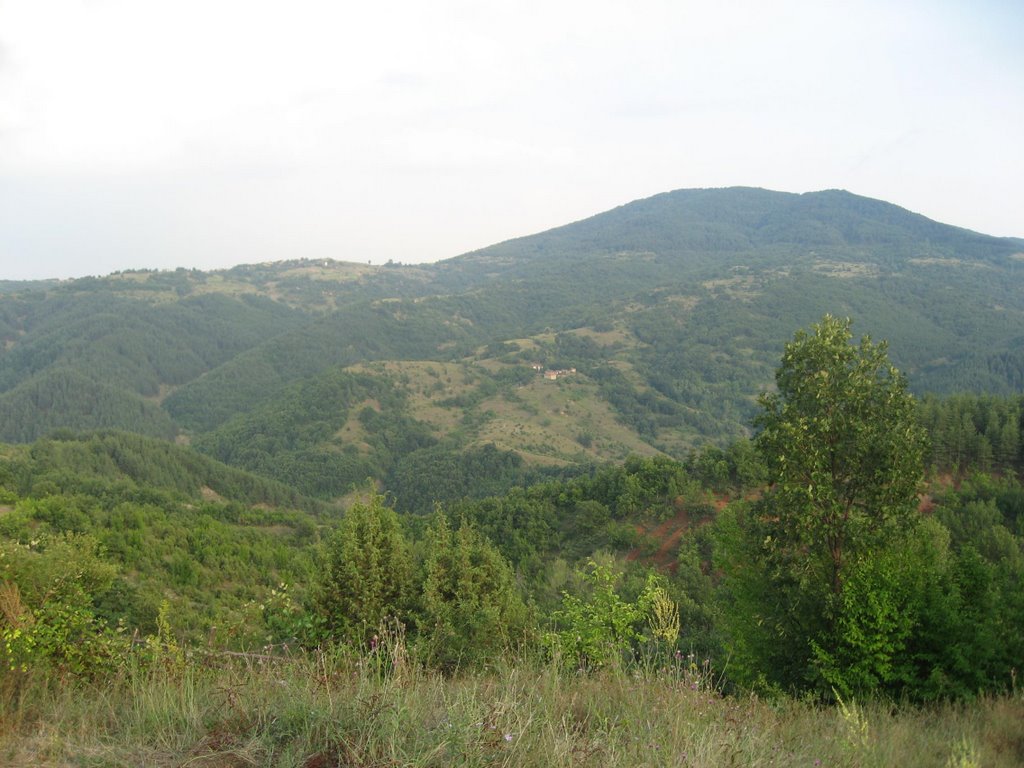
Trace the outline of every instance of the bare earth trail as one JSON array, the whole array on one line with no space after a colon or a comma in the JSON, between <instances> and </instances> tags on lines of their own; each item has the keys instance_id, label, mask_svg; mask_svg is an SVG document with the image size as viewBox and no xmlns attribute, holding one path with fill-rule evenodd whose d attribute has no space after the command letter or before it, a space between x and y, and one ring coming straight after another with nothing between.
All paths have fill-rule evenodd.
<instances>
[{"instance_id":1,"label":"bare earth trail","mask_svg":"<svg viewBox=\"0 0 1024 768\"><path fill-rule=\"evenodd\" d=\"M630 562L640 560L663 571L674 572L678 568L677 557L679 543L684 534L692 527L690 514L682 499L677 499L675 503L676 513L670 518L651 527L641 524L636 525L637 533L644 537L659 542L654 554L645 555L646 547L635 548L627 554L626 560ZM713 503L716 516L729 503L729 499L721 497L715 499ZM712 518L705 518L698 521L697 525L706 524Z\"/></svg>"}]
</instances>

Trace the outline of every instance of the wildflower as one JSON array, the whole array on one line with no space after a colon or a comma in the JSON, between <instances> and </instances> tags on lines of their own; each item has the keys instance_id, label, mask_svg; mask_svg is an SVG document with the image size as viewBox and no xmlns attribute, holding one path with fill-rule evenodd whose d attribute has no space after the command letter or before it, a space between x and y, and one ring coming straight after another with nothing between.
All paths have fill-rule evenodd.
<instances>
[{"instance_id":1,"label":"wildflower","mask_svg":"<svg viewBox=\"0 0 1024 768\"><path fill-rule=\"evenodd\" d=\"M513 736L511 733L508 733L504 734L504 739L506 742L510 742L513 740Z\"/></svg>"}]
</instances>

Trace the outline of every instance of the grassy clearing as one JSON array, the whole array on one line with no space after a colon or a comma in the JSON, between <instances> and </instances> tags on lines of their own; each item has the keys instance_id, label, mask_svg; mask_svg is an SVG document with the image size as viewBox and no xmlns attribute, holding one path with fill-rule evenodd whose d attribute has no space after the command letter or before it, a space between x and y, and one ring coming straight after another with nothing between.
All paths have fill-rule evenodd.
<instances>
[{"instance_id":1,"label":"grassy clearing","mask_svg":"<svg viewBox=\"0 0 1024 768\"><path fill-rule=\"evenodd\" d=\"M588 327L580 327L567 332L571 334L592 340L601 347L635 348L641 344L633 334L624 328L618 328L608 331L598 331Z\"/></svg>"},{"instance_id":2,"label":"grassy clearing","mask_svg":"<svg viewBox=\"0 0 1024 768\"><path fill-rule=\"evenodd\" d=\"M531 465L562 465L579 461L620 461L631 455L657 455L659 451L640 439L635 431L623 425L608 402L602 398L597 385L581 374L551 382L538 375L522 385L495 388L492 375L511 366L494 360L458 363L440 363L428 361L393 361L356 365L348 370L390 375L407 394L410 416L430 427L435 437L442 439L459 430L466 445L493 444L503 450L516 451ZM357 420L360 408L353 408L348 422L336 435L345 443L365 448L365 434ZM478 422L467 426L465 418L467 410L479 415ZM581 435L591 436L584 446L580 441ZM489 395L480 391L489 386Z\"/></svg>"},{"instance_id":3,"label":"grassy clearing","mask_svg":"<svg viewBox=\"0 0 1024 768\"><path fill-rule=\"evenodd\" d=\"M470 363L442 363L430 361L388 361L353 365L347 370L375 374L386 374L394 378L397 386L401 387L408 396L409 412L412 417L428 425L437 437L443 437L459 426L463 413L460 407L444 406L439 403L454 398L471 396L478 384L477 375Z\"/></svg>"},{"instance_id":4,"label":"grassy clearing","mask_svg":"<svg viewBox=\"0 0 1024 768\"><path fill-rule=\"evenodd\" d=\"M490 672L446 678L401 662L384 673L371 659L321 656L277 660L239 660L214 667L194 665L128 673L101 684L71 684L32 675L5 677L2 686L3 722L0 731L0 764L7 766L201 766L210 767L277 766L628 766L1019 766L1024 759L1024 700L1019 696L982 700L971 706L895 709L886 705L846 703L845 711L791 700L776 702L720 695L686 672L671 668L638 673L612 671L586 676L567 675L550 665L507 666Z\"/></svg>"},{"instance_id":5,"label":"grassy clearing","mask_svg":"<svg viewBox=\"0 0 1024 768\"><path fill-rule=\"evenodd\" d=\"M635 432L622 424L608 403L601 397L597 387L581 374L557 381L549 381L540 377L515 390L516 401L510 402L500 395L484 401L479 408L492 414L492 418L480 428L477 438L480 443L491 442L503 449L517 451L529 461L540 463L553 459L567 462L578 461L582 458L595 461L621 460L630 455L654 455L659 452L640 439ZM593 437L585 447L578 441L582 433Z\"/></svg>"}]
</instances>

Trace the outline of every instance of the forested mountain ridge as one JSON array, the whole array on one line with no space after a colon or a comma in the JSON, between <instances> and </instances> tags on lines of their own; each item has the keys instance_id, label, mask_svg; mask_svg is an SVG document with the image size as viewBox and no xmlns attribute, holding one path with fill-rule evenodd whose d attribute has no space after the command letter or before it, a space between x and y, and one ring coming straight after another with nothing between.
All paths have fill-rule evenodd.
<instances>
[{"instance_id":1,"label":"forested mountain ridge","mask_svg":"<svg viewBox=\"0 0 1024 768\"><path fill-rule=\"evenodd\" d=\"M5 440L28 441L51 429L61 427L81 429L117 427L163 437L173 436L176 428L159 406L166 393L287 327L294 327L303 315L280 303L264 299L238 299L222 295L179 298L175 293L154 302L154 296L139 298L83 281L6 296L0 303L0 322L6 347L0 360L0 430Z\"/></svg>"},{"instance_id":2,"label":"forested mountain ridge","mask_svg":"<svg viewBox=\"0 0 1024 768\"><path fill-rule=\"evenodd\" d=\"M630 452L682 456L701 442L723 443L748 432L756 394L769 386L777 351L795 327L805 326L826 312L855 318L855 332L889 340L892 357L918 393L970 391L1009 395L1024 387L1024 240L990 237L929 220L891 204L836 190L798 195L746 188L666 192L551 231L510 241L428 266L374 266L327 260L296 260L216 271L128 272L78 280L3 284L0 296L0 441L31 441L55 428L127 430L167 439L191 440L203 452L266 475L329 499L342 488L316 486L330 466L336 480L373 478L402 485L401 467L454 467L484 458L512 478L516 466L558 468L617 459ZM573 376L545 381L544 370L572 370Z\"/></svg>"},{"instance_id":3,"label":"forested mountain ridge","mask_svg":"<svg viewBox=\"0 0 1024 768\"><path fill-rule=\"evenodd\" d=\"M118 493L142 492L167 495L179 501L192 502L216 500L253 506L299 509L311 512L325 511L325 505L298 493L292 488L227 465L182 446L177 446L162 440L129 433L105 431L78 434L63 430L28 445L0 446L0 485L20 495L35 495L91 493L98 487L116 488Z\"/></svg>"},{"instance_id":4,"label":"forested mountain ridge","mask_svg":"<svg viewBox=\"0 0 1024 768\"><path fill-rule=\"evenodd\" d=\"M582 266L597 256L645 255L671 260L677 269L722 268L722 255L742 256L778 265L777 248L784 248L787 262L811 265L835 252L850 261L898 266L915 259L952 258L1001 264L1024 248L1024 239L993 237L939 223L891 204L838 190L799 194L783 193L753 188L677 190L627 204L610 211L542 233L514 239L437 264L442 280L455 281L454 276L480 278L513 275L527 278L558 265Z\"/></svg>"}]
</instances>

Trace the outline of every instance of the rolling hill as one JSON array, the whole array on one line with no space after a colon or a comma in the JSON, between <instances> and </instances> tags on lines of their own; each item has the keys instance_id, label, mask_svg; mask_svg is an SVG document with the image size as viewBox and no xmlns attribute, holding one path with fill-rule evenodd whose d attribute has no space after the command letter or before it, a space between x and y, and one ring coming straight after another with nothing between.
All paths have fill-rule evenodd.
<instances>
[{"instance_id":1,"label":"rolling hill","mask_svg":"<svg viewBox=\"0 0 1024 768\"><path fill-rule=\"evenodd\" d=\"M499 244L431 265L377 267L325 260L248 265L221 271L128 272L70 281L4 282L0 300L0 441L29 442L56 428L125 430L186 443L219 459L327 499L338 497L350 483L370 477L400 487L410 467L488 467L511 483L531 471L557 471L639 454L683 456L695 445L724 443L748 432L756 394L769 386L782 343L826 312L855 318L855 331L890 340L890 354L918 393L968 391L1007 394L1024 391L1024 240L991 237L935 222L891 204L835 190L799 195L747 188L674 191L635 202L563 227ZM576 370L557 381L544 380L543 370Z\"/></svg>"}]
</instances>

